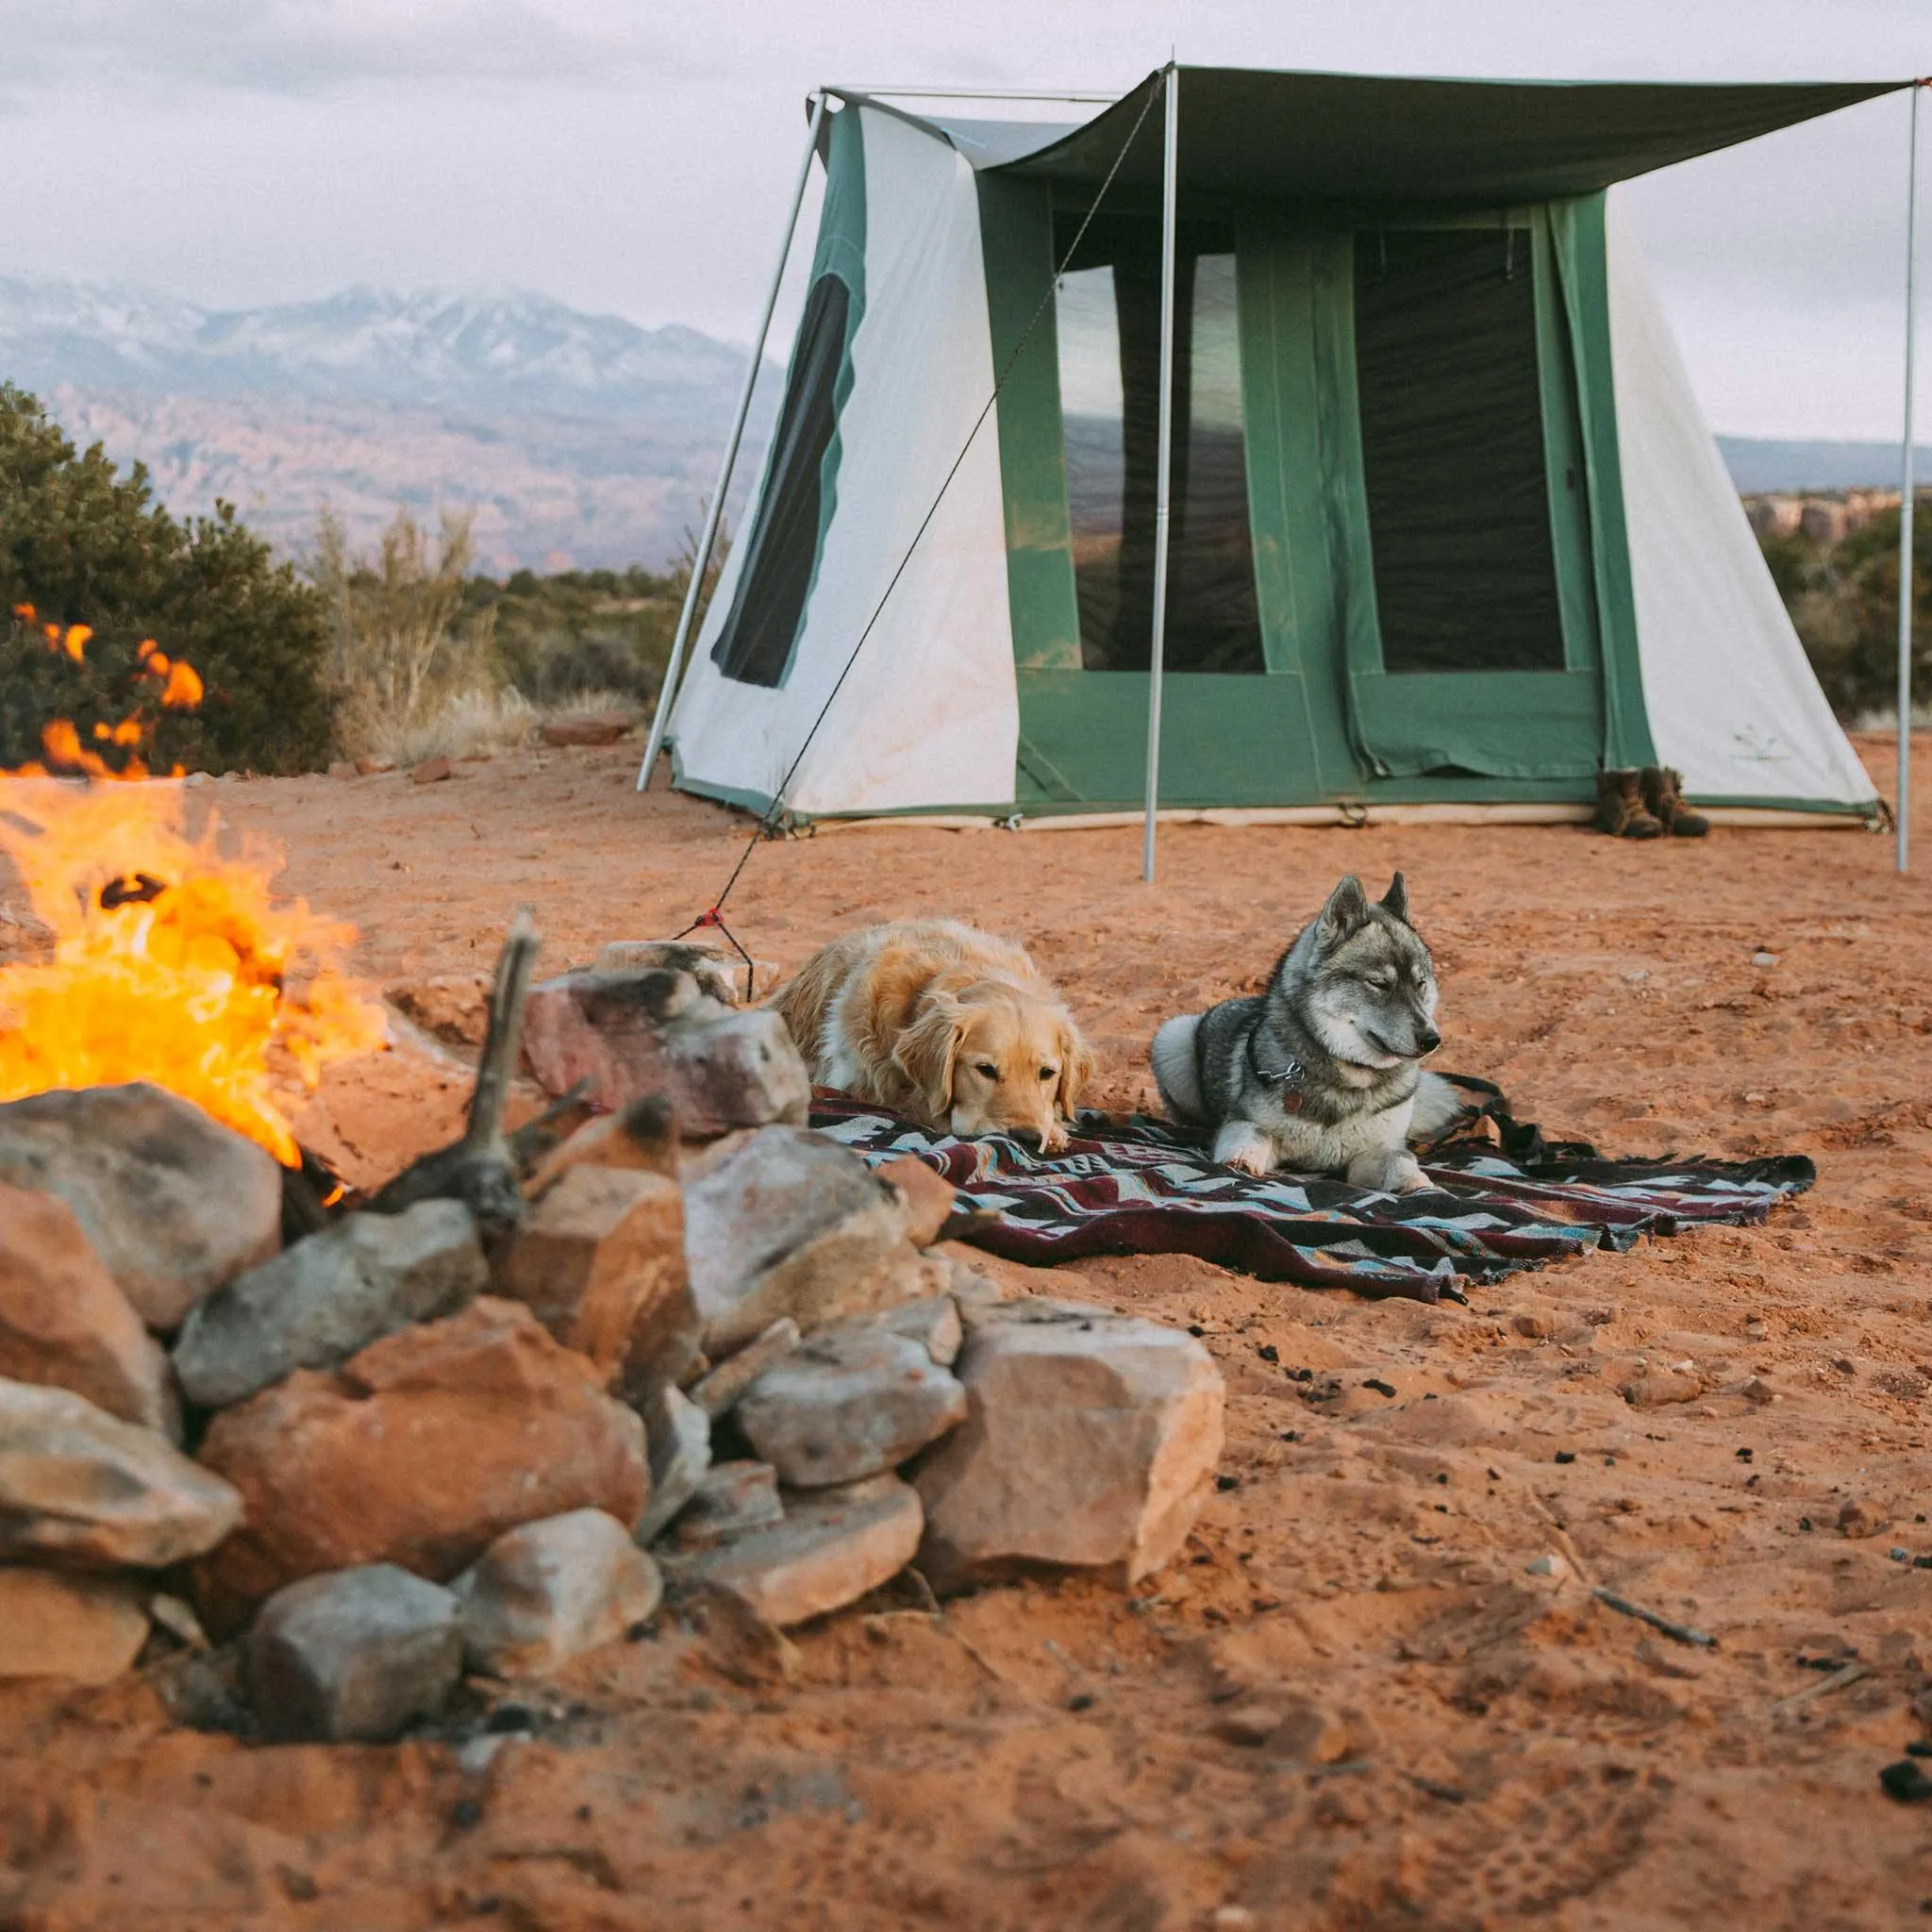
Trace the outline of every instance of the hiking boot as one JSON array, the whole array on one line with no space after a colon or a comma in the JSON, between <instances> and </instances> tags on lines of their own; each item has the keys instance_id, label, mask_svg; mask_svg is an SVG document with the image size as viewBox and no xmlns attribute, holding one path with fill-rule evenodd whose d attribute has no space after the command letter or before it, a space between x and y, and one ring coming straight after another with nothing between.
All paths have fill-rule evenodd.
<instances>
[{"instance_id":1,"label":"hiking boot","mask_svg":"<svg viewBox=\"0 0 1932 1932\"><path fill-rule=\"evenodd\" d=\"M1598 775L1594 828L1607 835L1642 840L1663 836L1666 826L1644 808L1640 772L1633 769L1601 771Z\"/></svg>"},{"instance_id":2,"label":"hiking boot","mask_svg":"<svg viewBox=\"0 0 1932 1932\"><path fill-rule=\"evenodd\" d=\"M1688 808L1681 798L1682 776L1672 768L1650 767L1641 771L1641 793L1643 805L1670 835L1683 837L1703 837L1708 833L1711 824L1707 818Z\"/></svg>"}]
</instances>

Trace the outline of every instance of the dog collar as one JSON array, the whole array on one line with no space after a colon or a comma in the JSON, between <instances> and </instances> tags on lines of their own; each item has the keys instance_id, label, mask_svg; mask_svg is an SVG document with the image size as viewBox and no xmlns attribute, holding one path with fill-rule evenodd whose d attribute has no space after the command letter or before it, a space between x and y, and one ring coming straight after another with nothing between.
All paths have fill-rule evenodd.
<instances>
[{"instance_id":1,"label":"dog collar","mask_svg":"<svg viewBox=\"0 0 1932 1932\"><path fill-rule=\"evenodd\" d=\"M1277 1095L1278 1103L1286 1113L1300 1113L1306 1097L1300 1090L1300 1081L1306 1070L1300 1061L1291 1058L1280 1072L1272 1073L1262 1067L1256 1052L1255 1035L1251 1031L1247 1038L1247 1055L1252 1072L1264 1084L1280 1090Z\"/></svg>"}]
</instances>

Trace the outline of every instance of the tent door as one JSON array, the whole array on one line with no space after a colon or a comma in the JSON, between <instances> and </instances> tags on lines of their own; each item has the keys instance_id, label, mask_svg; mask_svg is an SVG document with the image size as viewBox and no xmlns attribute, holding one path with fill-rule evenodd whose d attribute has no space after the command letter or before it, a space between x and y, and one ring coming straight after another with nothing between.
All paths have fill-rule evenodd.
<instances>
[{"instance_id":1,"label":"tent door","mask_svg":"<svg viewBox=\"0 0 1932 1932\"><path fill-rule=\"evenodd\" d=\"M1591 577L1586 475L1574 371L1546 213L1461 223L1395 220L1330 239L1329 254L1331 413L1324 468L1340 488L1344 687L1350 738L1370 776L1467 774L1504 777L1586 776L1600 766L1603 747L1601 654Z\"/></svg>"}]
</instances>

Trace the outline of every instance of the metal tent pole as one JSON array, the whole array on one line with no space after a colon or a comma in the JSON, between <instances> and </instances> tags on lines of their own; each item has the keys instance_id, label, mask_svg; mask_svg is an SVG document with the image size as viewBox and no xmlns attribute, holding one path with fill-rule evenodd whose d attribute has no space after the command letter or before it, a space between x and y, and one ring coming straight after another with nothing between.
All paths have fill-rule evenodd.
<instances>
[{"instance_id":1,"label":"metal tent pole","mask_svg":"<svg viewBox=\"0 0 1932 1932\"><path fill-rule=\"evenodd\" d=\"M1171 465L1173 425L1178 128L1178 69L1172 60L1165 71L1161 296L1155 533L1143 863L1143 880L1150 884L1155 880L1163 671L1169 566Z\"/></svg>"},{"instance_id":2,"label":"metal tent pole","mask_svg":"<svg viewBox=\"0 0 1932 1932\"><path fill-rule=\"evenodd\" d=\"M1924 82L1917 82L1910 91L1906 267L1904 406L1899 553L1899 622L1897 680L1896 869L1901 875L1908 870L1912 676L1914 498L1914 374L1917 152L1920 94Z\"/></svg>"},{"instance_id":3,"label":"metal tent pole","mask_svg":"<svg viewBox=\"0 0 1932 1932\"><path fill-rule=\"evenodd\" d=\"M764 304L718 476L692 564L668 663L654 712L647 745L636 782L638 791L645 790L663 742L695 612L723 515L723 508L763 358L772 319L788 260L828 102L824 89L814 92L807 146L792 194L778 258Z\"/></svg>"}]
</instances>

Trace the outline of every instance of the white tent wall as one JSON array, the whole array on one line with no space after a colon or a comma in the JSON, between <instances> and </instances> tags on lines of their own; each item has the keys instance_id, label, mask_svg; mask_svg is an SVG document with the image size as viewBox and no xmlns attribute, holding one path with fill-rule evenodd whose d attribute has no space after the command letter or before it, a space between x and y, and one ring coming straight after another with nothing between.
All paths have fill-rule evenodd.
<instances>
[{"instance_id":1,"label":"white tent wall","mask_svg":"<svg viewBox=\"0 0 1932 1932\"><path fill-rule=\"evenodd\" d=\"M994 385L976 186L971 167L944 140L889 111L850 104L841 111L860 114L866 207L864 308L852 343L852 386L839 415L835 503L788 680L775 690L724 677L709 655L731 602L742 551L735 548L713 596L672 723L677 783L761 803L773 798L909 547L913 553L783 801L801 814L875 812L938 805L1010 806L1019 726L1007 576L997 420L990 411L923 537L914 539Z\"/></svg>"},{"instance_id":2,"label":"white tent wall","mask_svg":"<svg viewBox=\"0 0 1932 1932\"><path fill-rule=\"evenodd\" d=\"M1687 791L1698 797L1870 804L1876 791L1823 695L1743 512L1613 191L1607 203L1607 242L1611 357L1641 678L1648 721L1658 760L1682 772Z\"/></svg>"}]
</instances>

